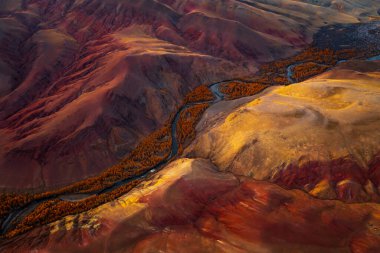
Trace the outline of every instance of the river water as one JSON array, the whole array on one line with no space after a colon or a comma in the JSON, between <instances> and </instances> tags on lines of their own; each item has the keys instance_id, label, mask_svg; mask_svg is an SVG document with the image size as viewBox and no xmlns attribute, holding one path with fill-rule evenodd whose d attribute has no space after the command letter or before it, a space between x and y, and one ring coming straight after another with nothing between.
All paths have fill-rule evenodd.
<instances>
[{"instance_id":1,"label":"river water","mask_svg":"<svg viewBox=\"0 0 380 253\"><path fill-rule=\"evenodd\" d=\"M25 206L14 211L7 216L2 223L0 233L4 234L12 228L17 221L21 218L26 216L32 212L37 206L46 201L55 199L59 199L63 201L74 202L78 202L86 199L93 196L99 195L110 192L118 188L123 185L127 184L135 180L145 178L155 173L159 170L177 155L178 153L179 146L176 134L178 122L180 118L181 113L186 109L192 106L199 104L203 104L207 103L212 104L224 100L224 95L219 89L221 84L226 82L220 82L209 85L210 90L214 96L214 100L210 101L202 101L189 103L181 107L177 112L171 125L172 144L171 151L170 155L159 163L146 171L146 172L140 174L117 182L111 186L96 192L91 193L87 194L68 194L56 196L52 196L38 200L33 201Z\"/></svg>"}]
</instances>

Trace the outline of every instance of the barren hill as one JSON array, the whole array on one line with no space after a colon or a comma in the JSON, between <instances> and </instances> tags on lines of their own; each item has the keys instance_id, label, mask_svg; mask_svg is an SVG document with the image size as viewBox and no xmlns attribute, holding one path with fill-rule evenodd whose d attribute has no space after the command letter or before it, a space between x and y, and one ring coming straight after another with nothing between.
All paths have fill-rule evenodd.
<instances>
[{"instance_id":1,"label":"barren hill","mask_svg":"<svg viewBox=\"0 0 380 253\"><path fill-rule=\"evenodd\" d=\"M255 71L258 64L291 55L312 41L312 36L320 26L335 23L351 23L372 14L376 9L369 5L358 7L350 1L344 4L344 8L332 8L327 4L317 5L311 2L287 1L215 1L96 0L88 1L29 0L21 1L5 0L0 2L0 173L0 186L7 188L51 188L94 175L118 161L134 147L139 139L165 123L181 102L184 95L199 84L239 77L251 76Z\"/></svg>"}]
</instances>

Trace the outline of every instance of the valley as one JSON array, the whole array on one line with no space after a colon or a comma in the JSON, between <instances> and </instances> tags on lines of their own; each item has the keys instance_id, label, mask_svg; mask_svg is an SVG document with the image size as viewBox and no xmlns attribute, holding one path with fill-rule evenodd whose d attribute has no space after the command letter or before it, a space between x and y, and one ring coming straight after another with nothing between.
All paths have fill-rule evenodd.
<instances>
[{"instance_id":1,"label":"valley","mask_svg":"<svg viewBox=\"0 0 380 253\"><path fill-rule=\"evenodd\" d=\"M318 49L317 44L290 58L263 65L255 76L249 81L245 80L232 80L219 82L205 86L199 86L185 97L185 103L178 110L166 126L156 131L145 139L124 161L106 170L97 177L87 179L54 191L41 193L20 198L20 203L14 202L15 196L2 196L4 200L12 198L13 202L2 206L3 220L1 230L3 236L10 237L26 232L37 225L47 224L65 216L83 212L115 199L121 196L151 177L170 162L182 154L184 149L195 139L195 127L203 113L210 105L225 100L230 100L254 95L259 93L271 86L286 85L303 80L322 73L339 63L352 59L364 59L370 60L377 59L374 55L379 49L374 41L380 38L369 35L369 39L360 45L354 45L349 49L336 48L338 52L331 49ZM315 65L326 66L323 68L314 68ZM301 78L295 73L304 73ZM373 23L369 23L367 27L374 27ZM301 65L302 69L295 71ZM356 33L351 32L351 37ZM43 213L49 211L49 215Z\"/></svg>"},{"instance_id":2,"label":"valley","mask_svg":"<svg viewBox=\"0 0 380 253\"><path fill-rule=\"evenodd\" d=\"M379 7L377 3L366 1L366 5L349 2L344 7L325 1L319 3L283 0L257 2L253 5L232 0L216 4L207 0L166 1L144 0L136 2L127 0L82 1L32 0L18 1L3 0L0 5L0 52L1 56L0 69L0 133L1 137L0 164L1 171L0 188L11 191L26 191L35 193L61 188L83 179L93 177L120 161L132 151L142 139L168 123L188 93L199 85L234 79L250 79L262 64L289 57L306 48L313 40L313 36L321 27L369 21ZM281 76L282 83L286 83L285 76Z\"/></svg>"},{"instance_id":3,"label":"valley","mask_svg":"<svg viewBox=\"0 0 380 253\"><path fill-rule=\"evenodd\" d=\"M289 252L306 253L365 253L380 252L380 89L380 2L368 0L299 0L135 0L3 0L0 4L0 253L126 252L277 253Z\"/></svg>"},{"instance_id":4,"label":"valley","mask_svg":"<svg viewBox=\"0 0 380 253\"><path fill-rule=\"evenodd\" d=\"M369 129L377 129L379 123L376 117L378 87L379 63L375 61L354 60L342 63L331 70L307 81L287 86L274 86L255 96L221 101L210 106L198 124L196 138L184 151L184 155L170 162L138 184L126 194L115 200L85 212L67 216L55 222L48 224L7 240L0 248L6 252L16 249L23 251L31 247L48 251L93 252L112 251L122 247L129 252L138 252L144 249L163 250L169 247L174 251L192 252L205 249L209 252L247 252L265 250L276 252L282 249L304 252L370 252L378 249L379 208L377 195L378 179L378 161L369 154L376 154L378 133ZM326 142L331 143L327 152L345 157L346 148L341 149L334 147L342 145L341 138L335 136L332 130L339 125L343 130L346 140L353 144L348 151L354 154L366 148L369 176L373 188L356 186L362 182L357 177L364 169L353 164L335 163L323 167L324 153L320 153L320 159L314 170L305 159L312 159L315 154L310 150ZM278 167L265 163L267 157L270 162L284 163L291 156L302 157L299 164L307 164L308 168L284 168L272 178L265 175ZM363 112L360 103L348 105L353 99L357 99L356 93L367 94L360 100L367 109ZM303 114L300 110L308 110L314 102L314 109L318 108L322 116L312 111L307 111ZM322 119L330 109L334 112L326 123ZM211 142L206 139L221 133L225 138L217 138ZM358 130L364 138L359 142L354 141ZM191 247L185 250L180 246L191 241ZM280 128L284 136L272 134ZM277 142L275 138L284 138L284 142ZM251 174L247 168L259 170ZM354 128L352 132L346 130L346 126ZM306 142L306 146L293 144L298 143ZM333 125L328 123L340 119ZM365 66L367 70L359 70Z\"/></svg>"}]
</instances>

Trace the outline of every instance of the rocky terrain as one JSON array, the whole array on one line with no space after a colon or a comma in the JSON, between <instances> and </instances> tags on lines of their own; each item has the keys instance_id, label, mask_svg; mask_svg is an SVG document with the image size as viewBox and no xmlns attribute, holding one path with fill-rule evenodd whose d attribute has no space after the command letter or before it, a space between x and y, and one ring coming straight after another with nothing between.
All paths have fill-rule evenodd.
<instances>
[{"instance_id":1,"label":"rocky terrain","mask_svg":"<svg viewBox=\"0 0 380 253\"><path fill-rule=\"evenodd\" d=\"M376 252L380 250L380 208L378 203L379 133L379 119L378 114L380 61L348 61L325 73L307 81L283 87L272 87L256 96L230 101L219 102L208 109L197 127L197 138L185 151L184 157L173 162L150 179L142 183L121 198L84 213L72 216L34 230L5 243L0 250L7 252L95 252L326 252Z\"/></svg>"},{"instance_id":2,"label":"rocky terrain","mask_svg":"<svg viewBox=\"0 0 380 253\"><path fill-rule=\"evenodd\" d=\"M140 139L160 127L168 120L187 93L198 85L237 77L241 78L253 75L259 64L294 54L311 42L313 34L323 25L342 23L353 23L374 17L379 4L372 1L340 1L308 1L304 2L284 0L270 1L211 1L163 1L147 0L139 1L117 0L97 1L17 0L5 0L0 3L0 115L0 187L8 189L33 189L38 191L58 187L96 174L117 162L132 150Z\"/></svg>"},{"instance_id":3,"label":"rocky terrain","mask_svg":"<svg viewBox=\"0 0 380 253\"><path fill-rule=\"evenodd\" d=\"M256 179L274 182L284 187L302 189L317 197L350 201L377 201L379 197L376 192L379 185L378 171L380 134L376 129L380 129L378 100L379 82L378 62L369 62L353 61L339 64L336 69L304 82L284 87L272 87L253 101L246 98L232 102L222 102L209 109L198 126L198 137L185 152L190 156L208 158L222 171L226 171Z\"/></svg>"},{"instance_id":4,"label":"rocky terrain","mask_svg":"<svg viewBox=\"0 0 380 253\"><path fill-rule=\"evenodd\" d=\"M0 252L274 252L339 252L365 253L380 252L380 50L380 2L347 0L251 0L102 0L2 0L0 7Z\"/></svg>"}]
</instances>

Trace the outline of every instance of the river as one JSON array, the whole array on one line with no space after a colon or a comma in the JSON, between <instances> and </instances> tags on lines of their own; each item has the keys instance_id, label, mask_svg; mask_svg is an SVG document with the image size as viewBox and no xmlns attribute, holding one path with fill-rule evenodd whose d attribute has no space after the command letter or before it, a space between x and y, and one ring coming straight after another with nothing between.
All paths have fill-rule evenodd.
<instances>
[{"instance_id":1,"label":"river","mask_svg":"<svg viewBox=\"0 0 380 253\"><path fill-rule=\"evenodd\" d=\"M210 90L214 96L214 99L210 101L201 101L188 103L182 106L177 112L171 124L171 132L172 142L171 151L168 157L164 159L156 165L146 170L146 172L124 179L113 184L113 185L96 192L94 192L87 194L80 193L76 194L54 195L41 199L35 200L23 207L15 210L7 216L1 225L0 233L4 234L11 229L14 224L16 224L19 219L26 216L32 212L38 205L46 201L55 199L59 199L63 201L74 202L78 202L86 199L93 196L102 194L110 192L118 188L123 185L127 184L135 180L140 179L146 178L151 175L154 174L162 168L169 162L178 154L178 150L179 146L177 138L177 127L180 116L183 111L188 108L195 105L208 103L209 104L213 104L218 102L224 100L224 94L220 90L220 86L221 84L233 81L232 79L228 81L218 82L208 86Z\"/></svg>"},{"instance_id":2,"label":"river","mask_svg":"<svg viewBox=\"0 0 380 253\"><path fill-rule=\"evenodd\" d=\"M210 101L201 101L189 103L182 106L177 112L172 122L171 127L172 146L169 156L156 165L146 170L145 172L135 176L124 179L115 183L111 186L96 192L85 194L77 194L53 195L39 200L35 200L23 207L15 210L7 216L1 225L0 233L4 234L21 218L29 214L40 204L46 201L57 199L64 201L77 202L81 201L93 196L103 194L114 190L121 186L129 183L135 180L145 178L155 173L161 169L177 155L179 146L176 134L177 132L177 125L182 111L194 105L207 103L212 104L225 100L225 95L220 90L220 85L233 81L242 82L241 80L229 80L215 83L208 86L214 97L214 99ZM299 63L293 64L287 67L287 77L290 83L294 83L297 81L293 77L293 68L303 63ZM368 61L373 61L380 60L380 55L379 55L365 59Z\"/></svg>"}]
</instances>

